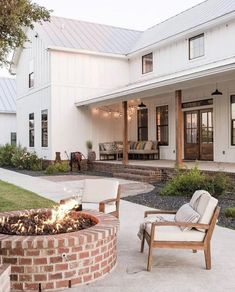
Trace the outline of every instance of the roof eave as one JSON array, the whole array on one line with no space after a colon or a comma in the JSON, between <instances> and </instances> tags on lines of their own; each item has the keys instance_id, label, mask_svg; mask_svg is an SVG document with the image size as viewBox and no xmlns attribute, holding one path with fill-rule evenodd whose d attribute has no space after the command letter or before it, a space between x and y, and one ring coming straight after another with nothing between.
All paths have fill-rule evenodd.
<instances>
[{"instance_id":1,"label":"roof eave","mask_svg":"<svg viewBox=\"0 0 235 292\"><path fill-rule=\"evenodd\" d=\"M69 48L65 47L53 46L48 46L47 50L48 49L50 51L56 51L72 53L77 54L94 55L98 56L102 56L111 58L126 59L127 59L127 56L124 54L117 54L101 52L88 50L80 49Z\"/></svg>"}]
</instances>

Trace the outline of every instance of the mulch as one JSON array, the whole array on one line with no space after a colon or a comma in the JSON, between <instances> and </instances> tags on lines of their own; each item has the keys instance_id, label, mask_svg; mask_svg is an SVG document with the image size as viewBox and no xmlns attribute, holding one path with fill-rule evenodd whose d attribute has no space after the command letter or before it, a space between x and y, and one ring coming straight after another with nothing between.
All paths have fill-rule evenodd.
<instances>
[{"instance_id":1,"label":"mulch","mask_svg":"<svg viewBox=\"0 0 235 292\"><path fill-rule=\"evenodd\" d=\"M160 195L160 191L164 184L160 183L155 185L155 188L151 192L123 198L125 200L135 203L147 206L153 208L165 210L176 210L180 208L185 203L189 202L190 197L176 196L164 196ZM218 222L218 225L225 227L232 228L230 229L235 229L235 218L229 218L225 217L224 210L228 207L235 207L235 194L231 193L226 194L218 198L219 202L219 206L221 207L221 211Z\"/></svg>"}]
</instances>

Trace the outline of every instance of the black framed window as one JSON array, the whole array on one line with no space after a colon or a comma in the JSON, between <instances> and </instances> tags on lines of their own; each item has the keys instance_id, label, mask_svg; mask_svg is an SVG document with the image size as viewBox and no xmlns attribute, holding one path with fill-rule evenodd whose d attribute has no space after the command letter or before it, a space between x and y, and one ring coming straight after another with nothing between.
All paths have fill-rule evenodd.
<instances>
[{"instance_id":1,"label":"black framed window","mask_svg":"<svg viewBox=\"0 0 235 292\"><path fill-rule=\"evenodd\" d=\"M34 59L30 60L29 65L29 71L28 80L28 84L29 88L35 87L34 86L34 60L32 60Z\"/></svg>"},{"instance_id":2,"label":"black framed window","mask_svg":"<svg viewBox=\"0 0 235 292\"><path fill-rule=\"evenodd\" d=\"M166 106L160 106L156 107L156 135L159 145L167 145L169 144L168 137L168 105L164 105Z\"/></svg>"},{"instance_id":3,"label":"black framed window","mask_svg":"<svg viewBox=\"0 0 235 292\"><path fill-rule=\"evenodd\" d=\"M12 146L16 146L17 142L17 137L16 132L11 132L11 144Z\"/></svg>"},{"instance_id":4,"label":"black framed window","mask_svg":"<svg viewBox=\"0 0 235 292\"><path fill-rule=\"evenodd\" d=\"M29 116L29 147L34 147L35 129L34 131L34 128L35 125L34 120L34 113L30 113Z\"/></svg>"},{"instance_id":5,"label":"black framed window","mask_svg":"<svg viewBox=\"0 0 235 292\"><path fill-rule=\"evenodd\" d=\"M153 53L149 53L149 54L142 56L142 74L148 73L153 71Z\"/></svg>"},{"instance_id":6,"label":"black framed window","mask_svg":"<svg viewBox=\"0 0 235 292\"><path fill-rule=\"evenodd\" d=\"M148 139L148 109L144 108L146 109L141 109L137 111L137 115L138 119L137 118L138 128L138 141L147 141Z\"/></svg>"},{"instance_id":7,"label":"black framed window","mask_svg":"<svg viewBox=\"0 0 235 292\"><path fill-rule=\"evenodd\" d=\"M201 35L198 35L189 39L189 58L190 60L193 59L203 56L204 56L205 52L204 43L204 34L199 34Z\"/></svg>"},{"instance_id":8,"label":"black framed window","mask_svg":"<svg viewBox=\"0 0 235 292\"><path fill-rule=\"evenodd\" d=\"M233 95L230 97L231 105L231 145L235 146L235 95Z\"/></svg>"},{"instance_id":9,"label":"black framed window","mask_svg":"<svg viewBox=\"0 0 235 292\"><path fill-rule=\"evenodd\" d=\"M48 147L48 110L43 110L41 113L41 143L42 147Z\"/></svg>"},{"instance_id":10,"label":"black framed window","mask_svg":"<svg viewBox=\"0 0 235 292\"><path fill-rule=\"evenodd\" d=\"M31 72L29 75L29 88L35 87L34 86L34 72Z\"/></svg>"}]
</instances>

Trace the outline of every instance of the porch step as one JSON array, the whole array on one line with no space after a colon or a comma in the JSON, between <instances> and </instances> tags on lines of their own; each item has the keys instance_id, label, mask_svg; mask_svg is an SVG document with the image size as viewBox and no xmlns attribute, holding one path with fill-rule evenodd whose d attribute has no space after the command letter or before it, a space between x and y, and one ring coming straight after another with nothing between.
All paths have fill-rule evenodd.
<instances>
[{"instance_id":1,"label":"porch step","mask_svg":"<svg viewBox=\"0 0 235 292\"><path fill-rule=\"evenodd\" d=\"M125 179L129 180L133 180L143 182L152 183L157 182L161 180L158 171L142 169L129 168L125 168L118 171L117 171L113 173L113 177Z\"/></svg>"}]
</instances>

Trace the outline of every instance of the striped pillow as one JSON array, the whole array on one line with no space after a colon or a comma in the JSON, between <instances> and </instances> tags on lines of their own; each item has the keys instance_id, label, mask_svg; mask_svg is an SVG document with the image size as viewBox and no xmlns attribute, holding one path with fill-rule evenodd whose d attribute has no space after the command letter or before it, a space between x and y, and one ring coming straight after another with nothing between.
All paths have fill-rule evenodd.
<instances>
[{"instance_id":1,"label":"striped pillow","mask_svg":"<svg viewBox=\"0 0 235 292\"><path fill-rule=\"evenodd\" d=\"M196 223L199 221L200 217L200 215L187 203L180 207L180 208L177 212L175 216L175 222L185 222ZM182 231L190 230L193 228L187 227L182 226L180 227Z\"/></svg>"}]
</instances>

